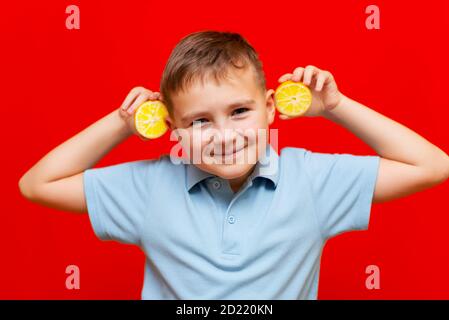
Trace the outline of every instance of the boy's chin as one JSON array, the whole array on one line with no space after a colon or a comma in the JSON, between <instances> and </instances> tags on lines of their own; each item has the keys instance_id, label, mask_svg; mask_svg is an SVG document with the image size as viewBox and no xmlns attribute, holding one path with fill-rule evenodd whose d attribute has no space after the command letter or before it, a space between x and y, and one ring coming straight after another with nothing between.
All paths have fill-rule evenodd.
<instances>
[{"instance_id":1,"label":"boy's chin","mask_svg":"<svg viewBox=\"0 0 449 320\"><path fill-rule=\"evenodd\" d=\"M206 170L224 179L234 179L239 178L247 174L254 168L255 164L251 164L245 163L240 164L216 164L208 166Z\"/></svg>"}]
</instances>

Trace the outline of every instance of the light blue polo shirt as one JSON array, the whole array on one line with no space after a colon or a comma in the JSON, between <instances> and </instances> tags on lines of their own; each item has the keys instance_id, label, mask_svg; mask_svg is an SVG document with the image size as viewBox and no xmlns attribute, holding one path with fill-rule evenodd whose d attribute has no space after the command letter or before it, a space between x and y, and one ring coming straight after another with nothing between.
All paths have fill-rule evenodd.
<instances>
[{"instance_id":1,"label":"light blue polo shirt","mask_svg":"<svg viewBox=\"0 0 449 320\"><path fill-rule=\"evenodd\" d=\"M135 161L99 168L88 169L84 173L84 187L89 216L94 232L99 239L138 245L146 255L144 281L141 295L142 299L317 299L321 252L327 239L347 231L367 230L380 156L362 156L347 154L333 154L313 152L303 148L285 147L279 154L269 145L264 156L257 164L252 174L238 192L234 194L227 181L205 172L190 164L172 162L169 155L163 155L156 159Z\"/></svg>"}]
</instances>

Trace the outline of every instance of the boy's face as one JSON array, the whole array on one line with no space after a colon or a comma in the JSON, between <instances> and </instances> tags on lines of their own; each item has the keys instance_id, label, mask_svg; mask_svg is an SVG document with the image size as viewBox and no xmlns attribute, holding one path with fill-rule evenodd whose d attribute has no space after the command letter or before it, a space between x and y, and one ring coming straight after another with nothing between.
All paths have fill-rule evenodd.
<instances>
[{"instance_id":1,"label":"boy's face","mask_svg":"<svg viewBox=\"0 0 449 320\"><path fill-rule=\"evenodd\" d=\"M195 82L184 92L180 92L172 96L173 106L173 115L168 117L167 120L172 130L179 129L183 149L187 152L192 163L202 170L230 180L231 185L240 185L252 171L257 160L264 154L268 141L268 129L275 117L275 106L273 96L274 90L269 90L263 93L255 78L255 73L251 67L243 69L232 69L227 79L222 81L218 85L212 80L207 79L202 85L200 81Z\"/></svg>"}]
</instances>

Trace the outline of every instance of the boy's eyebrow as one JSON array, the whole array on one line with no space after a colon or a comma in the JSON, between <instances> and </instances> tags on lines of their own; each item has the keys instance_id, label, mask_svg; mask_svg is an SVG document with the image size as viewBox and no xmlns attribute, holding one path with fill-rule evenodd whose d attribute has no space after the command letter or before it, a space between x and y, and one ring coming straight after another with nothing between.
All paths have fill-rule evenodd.
<instances>
[{"instance_id":1,"label":"boy's eyebrow","mask_svg":"<svg viewBox=\"0 0 449 320\"><path fill-rule=\"evenodd\" d=\"M231 109L237 106L242 105L248 105L256 103L254 99L245 99L243 100L239 100L231 103L225 108L230 109ZM181 121L185 121L189 119L190 118L195 118L204 115L208 114L208 112L207 111L203 112L205 111L201 112L200 112L188 114L182 117L181 120Z\"/></svg>"}]
</instances>

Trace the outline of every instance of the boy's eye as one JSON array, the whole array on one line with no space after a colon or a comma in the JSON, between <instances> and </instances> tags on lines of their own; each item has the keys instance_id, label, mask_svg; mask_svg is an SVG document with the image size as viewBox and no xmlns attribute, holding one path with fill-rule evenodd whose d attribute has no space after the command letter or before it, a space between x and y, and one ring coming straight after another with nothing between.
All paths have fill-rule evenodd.
<instances>
[{"instance_id":1,"label":"boy's eye","mask_svg":"<svg viewBox=\"0 0 449 320\"><path fill-rule=\"evenodd\" d=\"M232 115L236 115L244 113L248 111L249 109L245 107L240 107L242 108L235 109L232 113ZM192 126L197 123L199 123L201 125L209 121L205 118L201 118L193 121L190 125L191 126Z\"/></svg>"},{"instance_id":2,"label":"boy's eye","mask_svg":"<svg viewBox=\"0 0 449 320\"><path fill-rule=\"evenodd\" d=\"M203 118L199 119L197 119L192 122L191 125L192 126L197 123L199 123L201 125L203 123L208 121L207 119Z\"/></svg>"},{"instance_id":3,"label":"boy's eye","mask_svg":"<svg viewBox=\"0 0 449 320\"><path fill-rule=\"evenodd\" d=\"M235 109L233 112L233 114L240 114L248 111L250 109L246 108L242 107L242 108Z\"/></svg>"}]
</instances>

